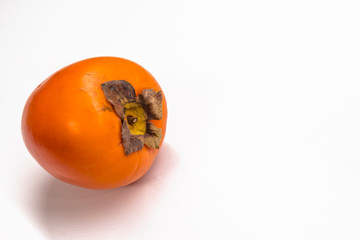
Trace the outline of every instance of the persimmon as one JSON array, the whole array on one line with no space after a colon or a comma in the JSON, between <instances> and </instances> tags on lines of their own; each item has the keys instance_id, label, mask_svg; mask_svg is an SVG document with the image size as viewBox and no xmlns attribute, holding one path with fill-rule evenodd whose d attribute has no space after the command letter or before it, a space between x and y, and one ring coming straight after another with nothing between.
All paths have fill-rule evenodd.
<instances>
[{"instance_id":1,"label":"persimmon","mask_svg":"<svg viewBox=\"0 0 360 240\"><path fill-rule=\"evenodd\" d=\"M149 72L139 65L126 59L114 57L98 57L80 61L63 68L49 77L38 86L29 97L25 105L22 118L22 133L25 144L31 154L42 167L53 176L65 182L87 188L98 189L106 189L124 186L135 181L144 175L150 168L163 142L166 130L167 112L167 107L164 93L155 79Z\"/></svg>"}]
</instances>

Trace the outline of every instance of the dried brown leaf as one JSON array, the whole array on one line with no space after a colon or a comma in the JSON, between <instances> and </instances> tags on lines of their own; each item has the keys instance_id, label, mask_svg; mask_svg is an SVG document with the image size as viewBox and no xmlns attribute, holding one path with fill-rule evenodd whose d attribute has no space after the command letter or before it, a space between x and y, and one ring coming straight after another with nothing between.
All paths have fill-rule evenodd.
<instances>
[{"instance_id":1,"label":"dried brown leaf","mask_svg":"<svg viewBox=\"0 0 360 240\"><path fill-rule=\"evenodd\" d=\"M145 89L139 94L138 98L144 109L147 113L150 121L151 120L153 119L158 120L162 118L162 92L160 91L156 92L155 90L151 89Z\"/></svg>"},{"instance_id":2,"label":"dried brown leaf","mask_svg":"<svg viewBox=\"0 0 360 240\"><path fill-rule=\"evenodd\" d=\"M132 153L142 149L143 147L143 143L139 138L137 135L131 135L129 128L126 121L122 121L122 140L125 153L125 155L128 155Z\"/></svg>"},{"instance_id":3,"label":"dried brown leaf","mask_svg":"<svg viewBox=\"0 0 360 240\"><path fill-rule=\"evenodd\" d=\"M114 108L114 109L118 116L122 119L124 119L124 111L123 104L130 101L135 101L136 97L134 89L130 83L124 80L112 80L114 81L109 81L102 84L101 83L101 87L107 100L111 103Z\"/></svg>"},{"instance_id":4,"label":"dried brown leaf","mask_svg":"<svg viewBox=\"0 0 360 240\"><path fill-rule=\"evenodd\" d=\"M162 136L161 129L156 127L155 125L149 122L147 122L147 125L146 134L142 136L139 136L139 137L144 143L148 147L157 149L159 148Z\"/></svg>"}]
</instances>

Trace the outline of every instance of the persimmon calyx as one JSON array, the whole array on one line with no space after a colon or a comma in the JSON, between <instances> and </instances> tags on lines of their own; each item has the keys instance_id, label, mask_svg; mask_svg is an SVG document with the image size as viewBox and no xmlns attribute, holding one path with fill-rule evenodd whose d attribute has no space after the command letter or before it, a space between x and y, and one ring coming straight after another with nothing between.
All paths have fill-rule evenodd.
<instances>
[{"instance_id":1,"label":"persimmon calyx","mask_svg":"<svg viewBox=\"0 0 360 240\"><path fill-rule=\"evenodd\" d=\"M113 80L101 84L102 91L104 92L105 98L109 101L118 117L121 119L122 125L122 132L121 136L124 149L126 156L142 149L144 144L150 148L158 149L159 147L162 136L161 129L152 124L149 120L160 120L162 117L162 92L151 89L144 89L136 98L135 90L131 84L125 80Z\"/></svg>"}]
</instances>

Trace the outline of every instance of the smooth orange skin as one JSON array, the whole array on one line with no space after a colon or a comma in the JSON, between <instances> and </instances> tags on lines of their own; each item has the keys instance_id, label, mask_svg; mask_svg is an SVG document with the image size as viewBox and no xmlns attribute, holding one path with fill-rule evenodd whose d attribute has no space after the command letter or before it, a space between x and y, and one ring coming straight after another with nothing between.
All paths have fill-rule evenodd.
<instances>
[{"instance_id":1,"label":"smooth orange skin","mask_svg":"<svg viewBox=\"0 0 360 240\"><path fill-rule=\"evenodd\" d=\"M102 92L100 85L105 82L112 80L127 80L135 88L137 96L144 88L150 88L159 91L160 87L153 76L141 66L129 60L113 57L98 57L81 61L68 66L53 74L37 87L28 99L23 112L22 121L22 133L24 141L29 151L41 166L53 176L65 182L87 188L98 189L105 189L121 187L131 183L143 176L150 168L159 150L146 147L127 156L124 153L121 137L121 122ZM162 129L162 136L161 145L165 137L167 116L167 109L165 97L163 94L163 116L161 120L152 120L153 124Z\"/></svg>"}]
</instances>

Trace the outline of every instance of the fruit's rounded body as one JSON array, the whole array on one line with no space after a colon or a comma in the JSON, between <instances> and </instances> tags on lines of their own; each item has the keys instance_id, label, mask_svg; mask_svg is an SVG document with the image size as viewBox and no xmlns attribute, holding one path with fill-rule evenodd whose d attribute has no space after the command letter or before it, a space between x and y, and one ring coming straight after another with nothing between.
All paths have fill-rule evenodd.
<instances>
[{"instance_id":1,"label":"fruit's rounded body","mask_svg":"<svg viewBox=\"0 0 360 240\"><path fill-rule=\"evenodd\" d=\"M81 61L70 65L60 70L49 77L35 89L28 99L23 112L22 123L22 132L24 141L31 154L44 169L57 178L68 183L88 188L99 189L115 188L132 183L144 175L150 168L159 150L144 146L141 150L125 155L121 137L121 121L115 112L112 105L107 101L101 88L101 84L113 80L126 80L134 87L137 96L144 89L149 88L160 92L160 87L152 75L139 65L126 59L111 57L99 57ZM162 136L160 146L164 139L166 129L167 111L165 96L163 96L162 105L163 115L160 120L150 120L156 127L161 129Z\"/></svg>"}]
</instances>

